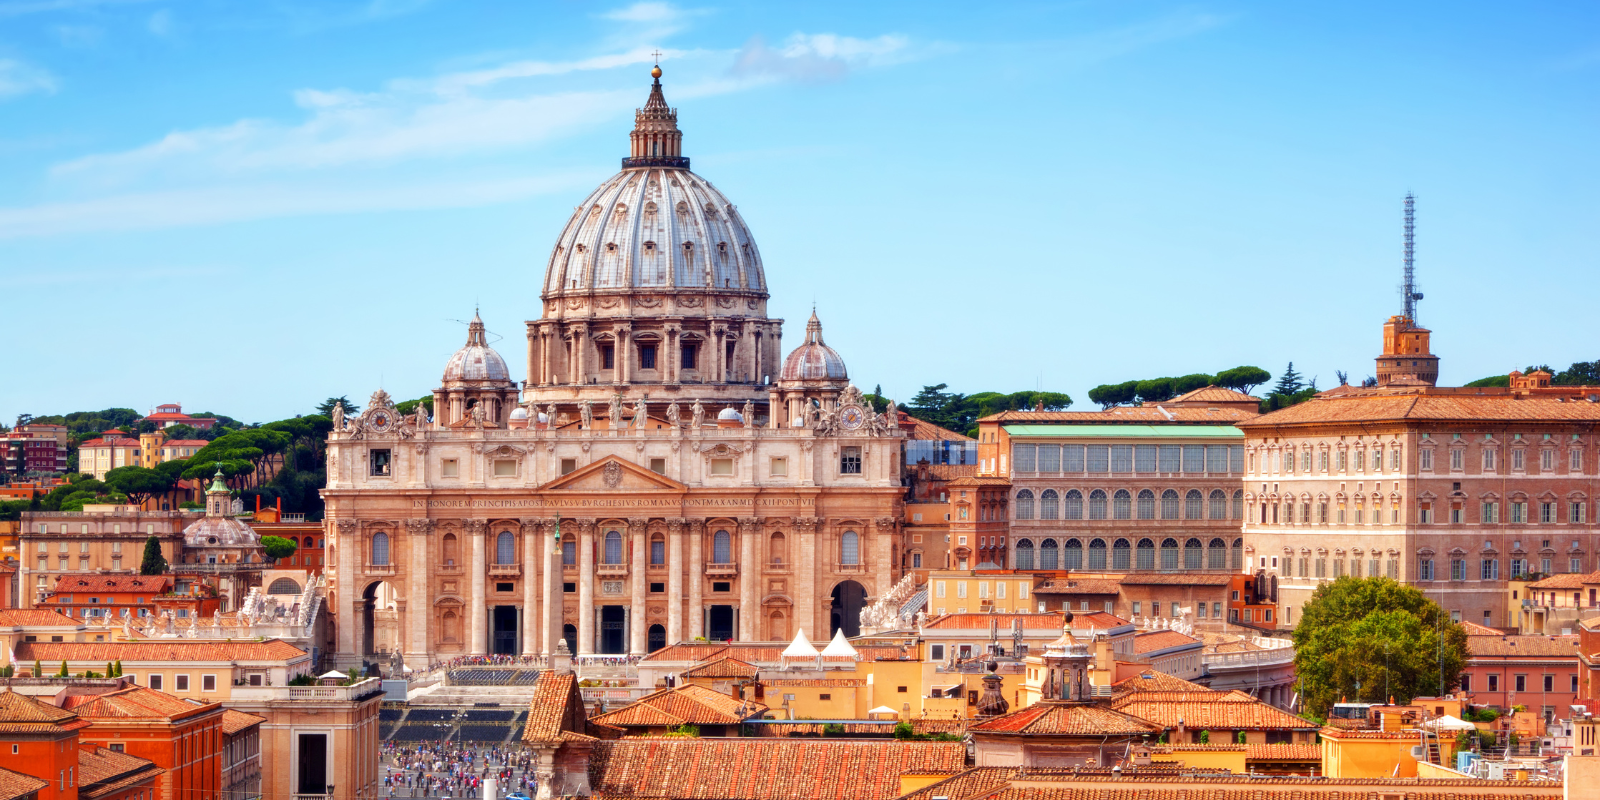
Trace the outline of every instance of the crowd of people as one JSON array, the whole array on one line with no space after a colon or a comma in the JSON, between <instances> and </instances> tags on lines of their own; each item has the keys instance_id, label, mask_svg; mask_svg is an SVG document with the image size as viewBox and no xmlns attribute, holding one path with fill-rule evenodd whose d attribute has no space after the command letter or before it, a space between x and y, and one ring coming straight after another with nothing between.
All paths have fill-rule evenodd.
<instances>
[{"instance_id":1,"label":"crowd of people","mask_svg":"<svg viewBox=\"0 0 1600 800\"><path fill-rule=\"evenodd\" d=\"M438 798L442 800L482 798L483 783L491 777L496 777L500 798L516 791L531 796L536 787L528 771L532 763L532 752L496 745L473 746L455 743L390 743L383 745L384 773L384 798Z\"/></svg>"},{"instance_id":2,"label":"crowd of people","mask_svg":"<svg viewBox=\"0 0 1600 800\"><path fill-rule=\"evenodd\" d=\"M468 655L431 663L425 671L431 672L462 667L532 667L545 665L547 659L542 656L520 655Z\"/></svg>"}]
</instances>

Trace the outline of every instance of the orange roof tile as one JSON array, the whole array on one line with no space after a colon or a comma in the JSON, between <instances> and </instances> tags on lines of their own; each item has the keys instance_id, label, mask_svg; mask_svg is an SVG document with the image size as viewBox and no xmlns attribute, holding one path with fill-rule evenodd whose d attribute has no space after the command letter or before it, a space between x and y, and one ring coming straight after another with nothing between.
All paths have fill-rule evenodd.
<instances>
[{"instance_id":1,"label":"orange roof tile","mask_svg":"<svg viewBox=\"0 0 1600 800\"><path fill-rule=\"evenodd\" d=\"M1074 631L1085 630L1092 628L1102 631L1129 625L1129 621L1112 614L1101 612L1080 613L1075 611L1073 615L1072 627Z\"/></svg>"},{"instance_id":2,"label":"orange roof tile","mask_svg":"<svg viewBox=\"0 0 1600 800\"><path fill-rule=\"evenodd\" d=\"M44 662L75 661L107 662L119 660L126 662L161 661L288 661L306 657L307 653L284 641L275 639L262 642L222 642L198 640L162 640L158 642L70 642L54 643L34 642L17 645L18 658L23 661L39 660Z\"/></svg>"},{"instance_id":3,"label":"orange roof tile","mask_svg":"<svg viewBox=\"0 0 1600 800\"><path fill-rule=\"evenodd\" d=\"M79 627L79 622L52 609L6 609L0 611L0 627L51 626L66 626Z\"/></svg>"},{"instance_id":4,"label":"orange roof tile","mask_svg":"<svg viewBox=\"0 0 1600 800\"><path fill-rule=\"evenodd\" d=\"M574 734L585 736L582 731L586 714L577 685L577 676L571 672L544 671L536 680L523 735L523 743L536 744L560 741Z\"/></svg>"},{"instance_id":5,"label":"orange roof tile","mask_svg":"<svg viewBox=\"0 0 1600 800\"><path fill-rule=\"evenodd\" d=\"M259 724L266 722L266 718L230 709L225 709L222 722L222 730L225 735L232 736Z\"/></svg>"},{"instance_id":6,"label":"orange roof tile","mask_svg":"<svg viewBox=\"0 0 1600 800\"><path fill-rule=\"evenodd\" d=\"M1161 732L1160 726L1115 710L1096 705L1069 704L1049 701L1042 701L1017 711L974 724L968 729L975 733L1096 736L1109 735L1131 736Z\"/></svg>"},{"instance_id":7,"label":"orange roof tile","mask_svg":"<svg viewBox=\"0 0 1600 800\"><path fill-rule=\"evenodd\" d=\"M1314 744L1300 744L1280 743L1278 744L1246 744L1247 760L1294 761L1321 761L1322 755L1321 746Z\"/></svg>"},{"instance_id":8,"label":"orange roof tile","mask_svg":"<svg viewBox=\"0 0 1600 800\"><path fill-rule=\"evenodd\" d=\"M1076 578L1066 577L1047 579L1034 589L1034 593L1060 594L1115 595L1119 593L1121 581L1115 578Z\"/></svg>"},{"instance_id":9,"label":"orange roof tile","mask_svg":"<svg viewBox=\"0 0 1600 800\"><path fill-rule=\"evenodd\" d=\"M862 679L773 679L762 681L762 685L771 688L798 687L821 688L847 688L864 686L866 682Z\"/></svg>"},{"instance_id":10,"label":"orange roof tile","mask_svg":"<svg viewBox=\"0 0 1600 800\"><path fill-rule=\"evenodd\" d=\"M1101 411L1061 411L1055 412L1007 411L982 418L978 422L998 422L1004 424L1090 424L1096 425L1113 424L1232 424L1259 416L1255 413L1235 408L1170 407L1163 404L1145 406L1121 406Z\"/></svg>"},{"instance_id":11,"label":"orange roof tile","mask_svg":"<svg viewBox=\"0 0 1600 800\"><path fill-rule=\"evenodd\" d=\"M1192 403L1259 403L1260 399L1245 393L1231 389L1213 385L1209 385L1191 391L1173 398L1165 404Z\"/></svg>"},{"instance_id":12,"label":"orange roof tile","mask_svg":"<svg viewBox=\"0 0 1600 800\"><path fill-rule=\"evenodd\" d=\"M149 593L164 592L172 585L173 579L169 576L119 575L78 574L62 574L57 580L54 591L58 593L69 592L144 592Z\"/></svg>"},{"instance_id":13,"label":"orange roof tile","mask_svg":"<svg viewBox=\"0 0 1600 800\"><path fill-rule=\"evenodd\" d=\"M1261 702L1240 691L1226 692L1204 691L1200 692L1136 692L1120 695L1111 701L1111 706L1120 711L1166 728L1176 728L1180 720L1191 730L1317 730L1318 725Z\"/></svg>"},{"instance_id":14,"label":"orange roof tile","mask_svg":"<svg viewBox=\"0 0 1600 800\"><path fill-rule=\"evenodd\" d=\"M120 719L173 719L194 716L196 712L220 710L220 706L214 703L199 705L193 704L161 691L134 685L117 691L99 695L84 695L71 698L71 710L80 717L89 720Z\"/></svg>"},{"instance_id":15,"label":"orange roof tile","mask_svg":"<svg viewBox=\"0 0 1600 800\"><path fill-rule=\"evenodd\" d=\"M32 794L50 786L49 782L38 778L8 769L0 768L0 800L15 800Z\"/></svg>"},{"instance_id":16,"label":"orange roof tile","mask_svg":"<svg viewBox=\"0 0 1600 800\"><path fill-rule=\"evenodd\" d=\"M1112 685L1115 692L1173 692L1208 691L1205 687L1156 670L1150 670Z\"/></svg>"},{"instance_id":17,"label":"orange roof tile","mask_svg":"<svg viewBox=\"0 0 1600 800\"><path fill-rule=\"evenodd\" d=\"M756 676L759 670L755 665L729 657L725 657L701 664L687 670L682 674L687 678L713 679L718 678L750 678Z\"/></svg>"},{"instance_id":18,"label":"orange roof tile","mask_svg":"<svg viewBox=\"0 0 1600 800\"><path fill-rule=\"evenodd\" d=\"M0 692L0 732L11 733L49 733L69 728L87 726L73 712L55 707L7 688Z\"/></svg>"},{"instance_id":19,"label":"orange roof tile","mask_svg":"<svg viewBox=\"0 0 1600 800\"><path fill-rule=\"evenodd\" d=\"M596 798L672 798L688 800L886 800L900 796L901 774L952 775L964 769L965 745L960 743L801 740L769 738L696 739L690 738L638 738L597 742L590 763L590 786Z\"/></svg>"},{"instance_id":20,"label":"orange roof tile","mask_svg":"<svg viewBox=\"0 0 1600 800\"><path fill-rule=\"evenodd\" d=\"M1258 429L1283 426L1362 422L1542 422L1585 422L1600 421L1600 404L1581 401L1563 401L1557 398L1532 396L1520 398L1507 394L1428 393L1426 389L1384 394L1348 393L1341 396L1320 397L1240 423L1242 429Z\"/></svg>"},{"instance_id":21,"label":"orange roof tile","mask_svg":"<svg viewBox=\"0 0 1600 800\"><path fill-rule=\"evenodd\" d=\"M1497 629L1488 627L1469 621L1463 621L1458 623L1465 631L1468 636L1493 636L1498 637L1504 635L1504 632Z\"/></svg>"},{"instance_id":22,"label":"orange roof tile","mask_svg":"<svg viewBox=\"0 0 1600 800\"><path fill-rule=\"evenodd\" d=\"M767 710L764 704L736 700L728 695L703 686L689 684L656 691L618 709L592 718L595 723L625 728L694 725L736 725Z\"/></svg>"},{"instance_id":23,"label":"orange roof tile","mask_svg":"<svg viewBox=\"0 0 1600 800\"><path fill-rule=\"evenodd\" d=\"M908 439L917 440L970 441L976 440L961 433L949 430L921 419L910 416L902 411L899 416L916 423Z\"/></svg>"},{"instance_id":24,"label":"orange roof tile","mask_svg":"<svg viewBox=\"0 0 1600 800\"><path fill-rule=\"evenodd\" d=\"M1529 635L1507 635L1498 637L1484 636L1467 636L1468 658L1487 657L1552 657L1578 659L1580 643L1578 635L1551 636Z\"/></svg>"},{"instance_id":25,"label":"orange roof tile","mask_svg":"<svg viewBox=\"0 0 1600 800\"><path fill-rule=\"evenodd\" d=\"M153 783L165 771L149 760L101 747L79 750L78 757L79 796L81 800L110 796L129 788L147 782Z\"/></svg>"},{"instance_id":26,"label":"orange roof tile","mask_svg":"<svg viewBox=\"0 0 1600 800\"><path fill-rule=\"evenodd\" d=\"M1166 574L1150 573L1148 574L1131 574L1122 578L1122 584L1127 585L1178 585L1201 586L1227 586L1233 576L1229 574L1204 574L1172 573Z\"/></svg>"},{"instance_id":27,"label":"orange roof tile","mask_svg":"<svg viewBox=\"0 0 1600 800\"><path fill-rule=\"evenodd\" d=\"M1197 646L1201 645L1200 640L1172 630L1158 630L1137 633L1134 640L1134 654L1144 654L1174 648L1192 645Z\"/></svg>"},{"instance_id":28,"label":"orange roof tile","mask_svg":"<svg viewBox=\"0 0 1600 800\"><path fill-rule=\"evenodd\" d=\"M1063 624L1063 615L1057 611L1045 613L955 613L938 616L926 622L923 629L934 630L964 630L977 629L988 630L992 621L1002 630L1010 630L1014 624L1020 621L1023 629L1032 629L1061 631Z\"/></svg>"},{"instance_id":29,"label":"orange roof tile","mask_svg":"<svg viewBox=\"0 0 1600 800\"><path fill-rule=\"evenodd\" d=\"M1529 584L1528 589L1577 589L1587 585L1600 583L1600 572L1592 573L1563 573L1554 575Z\"/></svg>"}]
</instances>

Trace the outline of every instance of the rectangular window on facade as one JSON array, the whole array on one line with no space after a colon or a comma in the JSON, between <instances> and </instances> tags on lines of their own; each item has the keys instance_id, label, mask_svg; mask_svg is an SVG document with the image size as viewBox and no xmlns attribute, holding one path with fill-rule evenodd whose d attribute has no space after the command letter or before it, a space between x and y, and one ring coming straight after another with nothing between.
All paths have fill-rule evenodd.
<instances>
[{"instance_id":1,"label":"rectangular window on facade","mask_svg":"<svg viewBox=\"0 0 1600 800\"><path fill-rule=\"evenodd\" d=\"M1182 466L1182 472L1192 474L1201 474L1205 472L1205 447L1201 445L1182 445L1182 452L1183 461Z\"/></svg>"},{"instance_id":2,"label":"rectangular window on facade","mask_svg":"<svg viewBox=\"0 0 1600 800\"><path fill-rule=\"evenodd\" d=\"M1345 562L1343 558L1334 559L1334 566L1335 570L1334 575L1335 578L1343 577L1345 574Z\"/></svg>"},{"instance_id":3,"label":"rectangular window on facade","mask_svg":"<svg viewBox=\"0 0 1600 800\"><path fill-rule=\"evenodd\" d=\"M1471 692L1471 675L1467 673L1462 673L1459 678L1460 685L1462 692Z\"/></svg>"},{"instance_id":4,"label":"rectangular window on facade","mask_svg":"<svg viewBox=\"0 0 1600 800\"><path fill-rule=\"evenodd\" d=\"M1087 445L1085 449L1086 453L1086 471L1094 474L1106 474L1109 469L1109 455L1110 449L1108 445Z\"/></svg>"},{"instance_id":5,"label":"rectangular window on facade","mask_svg":"<svg viewBox=\"0 0 1600 800\"><path fill-rule=\"evenodd\" d=\"M1498 683L1499 676L1495 674L1490 674L1486 676L1488 689L1489 692L1497 692L1499 689ZM1456 614L1460 612L1452 612Z\"/></svg>"},{"instance_id":6,"label":"rectangular window on facade","mask_svg":"<svg viewBox=\"0 0 1600 800\"><path fill-rule=\"evenodd\" d=\"M1554 675L1546 674L1541 677L1543 677L1543 691L1548 692L1554 692L1554 682L1555 678Z\"/></svg>"},{"instance_id":7,"label":"rectangular window on facade","mask_svg":"<svg viewBox=\"0 0 1600 800\"><path fill-rule=\"evenodd\" d=\"M1450 469L1454 472L1461 472L1464 468L1464 450L1461 448L1452 448L1450 452Z\"/></svg>"},{"instance_id":8,"label":"rectangular window on facade","mask_svg":"<svg viewBox=\"0 0 1600 800\"><path fill-rule=\"evenodd\" d=\"M1159 471L1163 473L1177 473L1181 471L1181 445L1161 445L1159 449Z\"/></svg>"},{"instance_id":9,"label":"rectangular window on facade","mask_svg":"<svg viewBox=\"0 0 1600 800\"><path fill-rule=\"evenodd\" d=\"M1497 462L1496 455L1497 451L1492 449L1486 449L1482 451L1482 471L1486 473L1491 473L1495 471Z\"/></svg>"},{"instance_id":10,"label":"rectangular window on facade","mask_svg":"<svg viewBox=\"0 0 1600 800\"><path fill-rule=\"evenodd\" d=\"M148 688L159 691L163 690L164 676L161 674L151 674L147 677L148 683Z\"/></svg>"},{"instance_id":11,"label":"rectangular window on facade","mask_svg":"<svg viewBox=\"0 0 1600 800\"><path fill-rule=\"evenodd\" d=\"M1465 581L1466 567L1466 561L1463 559L1451 559L1451 580L1456 582Z\"/></svg>"},{"instance_id":12,"label":"rectangular window on facade","mask_svg":"<svg viewBox=\"0 0 1600 800\"><path fill-rule=\"evenodd\" d=\"M615 369L615 350L613 346L609 345L601 345L599 348L600 360L602 369Z\"/></svg>"},{"instance_id":13,"label":"rectangular window on facade","mask_svg":"<svg viewBox=\"0 0 1600 800\"><path fill-rule=\"evenodd\" d=\"M175 691L180 692L185 692L189 691L189 674L179 674L175 676Z\"/></svg>"},{"instance_id":14,"label":"rectangular window on facade","mask_svg":"<svg viewBox=\"0 0 1600 800\"><path fill-rule=\"evenodd\" d=\"M1111 472L1116 473L1130 473L1134 471L1133 445L1112 445L1111 450Z\"/></svg>"},{"instance_id":15,"label":"rectangular window on facade","mask_svg":"<svg viewBox=\"0 0 1600 800\"><path fill-rule=\"evenodd\" d=\"M1498 502L1482 502L1480 512L1480 522L1490 524L1499 523Z\"/></svg>"},{"instance_id":16,"label":"rectangular window on facade","mask_svg":"<svg viewBox=\"0 0 1600 800\"><path fill-rule=\"evenodd\" d=\"M1037 449L1036 444L1013 443L1013 459L1015 471L1029 473L1037 471L1037 463L1036 459Z\"/></svg>"},{"instance_id":17,"label":"rectangular window on facade","mask_svg":"<svg viewBox=\"0 0 1600 800\"><path fill-rule=\"evenodd\" d=\"M666 458L651 458L649 461L649 469L658 474L665 474L666 468Z\"/></svg>"},{"instance_id":18,"label":"rectangular window on facade","mask_svg":"<svg viewBox=\"0 0 1600 800\"><path fill-rule=\"evenodd\" d=\"M495 477L515 477L517 473L517 461L514 459L498 459L493 462L493 472Z\"/></svg>"},{"instance_id":19,"label":"rectangular window on facade","mask_svg":"<svg viewBox=\"0 0 1600 800\"><path fill-rule=\"evenodd\" d=\"M1317 558L1315 561L1315 577L1320 578L1327 578L1327 560L1324 558Z\"/></svg>"},{"instance_id":20,"label":"rectangular window on facade","mask_svg":"<svg viewBox=\"0 0 1600 800\"><path fill-rule=\"evenodd\" d=\"M391 472L391 457L389 449L374 449L369 452L369 475L374 476L389 476Z\"/></svg>"},{"instance_id":21,"label":"rectangular window on facade","mask_svg":"<svg viewBox=\"0 0 1600 800\"><path fill-rule=\"evenodd\" d=\"M1585 508L1585 504L1581 502L1571 502L1569 505L1569 522L1576 524L1582 523L1586 520Z\"/></svg>"},{"instance_id":22,"label":"rectangular window on facade","mask_svg":"<svg viewBox=\"0 0 1600 800\"><path fill-rule=\"evenodd\" d=\"M1387 559L1387 565L1386 576L1391 579L1398 579L1398 559Z\"/></svg>"},{"instance_id":23,"label":"rectangular window on facade","mask_svg":"<svg viewBox=\"0 0 1600 800\"><path fill-rule=\"evenodd\" d=\"M216 692L216 675L202 675L202 692Z\"/></svg>"},{"instance_id":24,"label":"rectangular window on facade","mask_svg":"<svg viewBox=\"0 0 1600 800\"><path fill-rule=\"evenodd\" d=\"M946 597L946 581L935 581L935 597L941 599Z\"/></svg>"},{"instance_id":25,"label":"rectangular window on facade","mask_svg":"<svg viewBox=\"0 0 1600 800\"><path fill-rule=\"evenodd\" d=\"M1136 617L1140 615L1142 611L1142 601L1133 601L1131 605L1131 614Z\"/></svg>"},{"instance_id":26,"label":"rectangular window on facade","mask_svg":"<svg viewBox=\"0 0 1600 800\"><path fill-rule=\"evenodd\" d=\"M861 448L857 446L849 446L841 448L840 469L840 474L860 474L862 470L861 457Z\"/></svg>"},{"instance_id":27,"label":"rectangular window on facade","mask_svg":"<svg viewBox=\"0 0 1600 800\"><path fill-rule=\"evenodd\" d=\"M576 459L570 458L565 458L560 460L560 475L566 475L576 470Z\"/></svg>"},{"instance_id":28,"label":"rectangular window on facade","mask_svg":"<svg viewBox=\"0 0 1600 800\"><path fill-rule=\"evenodd\" d=\"M1480 580L1497 580L1499 576L1499 564L1498 559L1483 559L1480 563Z\"/></svg>"},{"instance_id":29,"label":"rectangular window on facade","mask_svg":"<svg viewBox=\"0 0 1600 800\"><path fill-rule=\"evenodd\" d=\"M1577 474L1582 472L1582 452L1579 448L1574 448L1569 451L1569 472Z\"/></svg>"},{"instance_id":30,"label":"rectangular window on facade","mask_svg":"<svg viewBox=\"0 0 1600 800\"><path fill-rule=\"evenodd\" d=\"M733 460L730 458L712 458L709 465L710 474L714 476L731 476L733 473ZM859 465L856 471L859 472Z\"/></svg>"},{"instance_id":31,"label":"rectangular window on facade","mask_svg":"<svg viewBox=\"0 0 1600 800\"><path fill-rule=\"evenodd\" d=\"M1527 502L1513 502L1510 507L1511 515L1510 523L1521 524L1527 521Z\"/></svg>"},{"instance_id":32,"label":"rectangular window on facade","mask_svg":"<svg viewBox=\"0 0 1600 800\"><path fill-rule=\"evenodd\" d=\"M1081 445L1063 445L1061 449L1062 466L1061 471L1065 473L1084 473L1086 464L1085 447Z\"/></svg>"},{"instance_id":33,"label":"rectangular window on facade","mask_svg":"<svg viewBox=\"0 0 1600 800\"><path fill-rule=\"evenodd\" d=\"M945 645L941 644L932 644L930 647L930 660L938 662L943 660L945 656Z\"/></svg>"},{"instance_id":34,"label":"rectangular window on facade","mask_svg":"<svg viewBox=\"0 0 1600 800\"><path fill-rule=\"evenodd\" d=\"M1526 675L1519 674L1514 676L1514 683L1515 691L1520 693L1526 691Z\"/></svg>"},{"instance_id":35,"label":"rectangular window on facade","mask_svg":"<svg viewBox=\"0 0 1600 800\"><path fill-rule=\"evenodd\" d=\"M1360 472L1365 470L1365 451L1358 451L1354 455L1355 471Z\"/></svg>"},{"instance_id":36,"label":"rectangular window on facade","mask_svg":"<svg viewBox=\"0 0 1600 800\"><path fill-rule=\"evenodd\" d=\"M1419 524L1429 524L1433 521L1432 514L1432 509L1425 505L1419 509L1418 516Z\"/></svg>"},{"instance_id":37,"label":"rectangular window on facade","mask_svg":"<svg viewBox=\"0 0 1600 800\"><path fill-rule=\"evenodd\" d=\"M697 345L690 343L686 343L681 346L680 353L680 368L685 369L696 369L697 359Z\"/></svg>"},{"instance_id":38,"label":"rectangular window on facade","mask_svg":"<svg viewBox=\"0 0 1600 800\"><path fill-rule=\"evenodd\" d=\"M1045 473L1057 473L1061 471L1061 446L1053 444L1038 445L1037 460L1037 471Z\"/></svg>"},{"instance_id":39,"label":"rectangular window on facade","mask_svg":"<svg viewBox=\"0 0 1600 800\"><path fill-rule=\"evenodd\" d=\"M1343 472L1347 470L1348 460L1348 453L1341 449L1336 456L1336 467L1337 471Z\"/></svg>"},{"instance_id":40,"label":"rectangular window on facade","mask_svg":"<svg viewBox=\"0 0 1600 800\"><path fill-rule=\"evenodd\" d=\"M1134 471L1140 473L1149 473L1156 472L1158 450L1156 445L1136 445L1135 450L1135 460Z\"/></svg>"},{"instance_id":41,"label":"rectangular window on facade","mask_svg":"<svg viewBox=\"0 0 1600 800\"><path fill-rule=\"evenodd\" d=\"M1540 471L1546 473L1554 471L1554 467L1555 453L1553 449L1546 448L1541 450L1540 455Z\"/></svg>"},{"instance_id":42,"label":"rectangular window on facade","mask_svg":"<svg viewBox=\"0 0 1600 800\"><path fill-rule=\"evenodd\" d=\"M1552 502L1542 502L1540 505L1540 522L1547 524L1555 523L1557 519L1556 503Z\"/></svg>"},{"instance_id":43,"label":"rectangular window on facade","mask_svg":"<svg viewBox=\"0 0 1600 800\"><path fill-rule=\"evenodd\" d=\"M1577 573L1582 572L1582 559L1579 557L1570 557L1568 573Z\"/></svg>"},{"instance_id":44,"label":"rectangular window on facade","mask_svg":"<svg viewBox=\"0 0 1600 800\"><path fill-rule=\"evenodd\" d=\"M1433 450L1430 448L1419 450L1419 470L1430 472L1433 470Z\"/></svg>"},{"instance_id":45,"label":"rectangular window on facade","mask_svg":"<svg viewBox=\"0 0 1600 800\"><path fill-rule=\"evenodd\" d=\"M657 353L656 346L652 344L639 346L639 368L643 370L656 370L656 357Z\"/></svg>"},{"instance_id":46,"label":"rectangular window on facade","mask_svg":"<svg viewBox=\"0 0 1600 800\"><path fill-rule=\"evenodd\" d=\"M1512 450L1512 470L1520 472L1525 470L1525 449L1521 448L1516 448Z\"/></svg>"},{"instance_id":47,"label":"rectangular window on facade","mask_svg":"<svg viewBox=\"0 0 1600 800\"><path fill-rule=\"evenodd\" d=\"M1512 576L1519 576L1525 574L1526 564L1526 559L1514 558L1510 560L1510 570Z\"/></svg>"},{"instance_id":48,"label":"rectangular window on facade","mask_svg":"<svg viewBox=\"0 0 1600 800\"><path fill-rule=\"evenodd\" d=\"M788 474L786 457L773 457L770 462L770 476L775 477L786 477Z\"/></svg>"},{"instance_id":49,"label":"rectangular window on facade","mask_svg":"<svg viewBox=\"0 0 1600 800\"><path fill-rule=\"evenodd\" d=\"M1243 473L1244 469L1244 450L1243 445L1230 445L1230 449L1229 472L1237 474Z\"/></svg>"}]
</instances>

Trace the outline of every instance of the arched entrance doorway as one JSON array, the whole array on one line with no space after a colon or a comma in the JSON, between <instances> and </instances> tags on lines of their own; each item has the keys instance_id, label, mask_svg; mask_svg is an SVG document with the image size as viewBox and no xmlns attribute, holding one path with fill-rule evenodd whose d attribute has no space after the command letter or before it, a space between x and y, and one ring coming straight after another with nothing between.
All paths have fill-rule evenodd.
<instances>
[{"instance_id":1,"label":"arched entrance doorway","mask_svg":"<svg viewBox=\"0 0 1600 800\"><path fill-rule=\"evenodd\" d=\"M667 641L666 630L661 624L652 624L648 630L648 639L647 652L653 652L666 647Z\"/></svg>"},{"instance_id":2,"label":"arched entrance doorway","mask_svg":"<svg viewBox=\"0 0 1600 800\"><path fill-rule=\"evenodd\" d=\"M866 602L866 591L860 584L852 580L846 580L837 585L833 590L831 598L829 637L842 628L847 638L860 635L860 613Z\"/></svg>"},{"instance_id":3,"label":"arched entrance doorway","mask_svg":"<svg viewBox=\"0 0 1600 800\"><path fill-rule=\"evenodd\" d=\"M395 586L385 581L374 581L363 590L361 608L361 655L368 656L383 653L398 652L401 648L399 636L402 629L398 607L399 593Z\"/></svg>"}]
</instances>

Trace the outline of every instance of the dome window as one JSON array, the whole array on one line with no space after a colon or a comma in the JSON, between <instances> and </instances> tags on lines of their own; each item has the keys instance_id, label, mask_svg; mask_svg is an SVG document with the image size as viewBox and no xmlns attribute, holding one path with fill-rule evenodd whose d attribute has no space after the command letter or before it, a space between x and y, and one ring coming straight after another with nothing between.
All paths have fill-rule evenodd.
<instances>
[{"instance_id":1,"label":"dome window","mask_svg":"<svg viewBox=\"0 0 1600 800\"><path fill-rule=\"evenodd\" d=\"M655 243L652 241L647 241L643 243L643 249L647 252L653 253L655 249Z\"/></svg>"}]
</instances>

